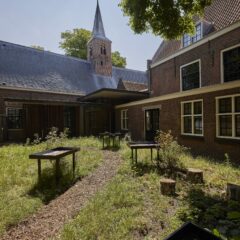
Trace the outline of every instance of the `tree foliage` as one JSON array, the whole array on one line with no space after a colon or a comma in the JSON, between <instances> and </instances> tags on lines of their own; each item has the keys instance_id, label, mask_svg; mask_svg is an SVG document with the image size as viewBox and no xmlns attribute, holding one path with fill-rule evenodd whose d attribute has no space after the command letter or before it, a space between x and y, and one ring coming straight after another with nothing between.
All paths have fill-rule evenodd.
<instances>
[{"instance_id":1,"label":"tree foliage","mask_svg":"<svg viewBox=\"0 0 240 240\"><path fill-rule=\"evenodd\" d=\"M32 45L29 47L42 51L44 51L44 47L42 47L38 45Z\"/></svg>"},{"instance_id":2,"label":"tree foliage","mask_svg":"<svg viewBox=\"0 0 240 240\"><path fill-rule=\"evenodd\" d=\"M83 59L87 59L87 44L88 42L91 38L91 33L89 30L83 29L73 29L73 31L66 31L61 33L61 37L62 41L60 43L60 48L61 48L65 51L66 55L75 57ZM126 67L126 58L122 57L118 51L114 52L112 52L112 63L114 66L121 67Z\"/></svg>"},{"instance_id":3,"label":"tree foliage","mask_svg":"<svg viewBox=\"0 0 240 240\"><path fill-rule=\"evenodd\" d=\"M66 55L73 56L71 57L76 57L84 59L87 59L87 42L90 40L91 36L91 32L85 29L73 29L73 31L66 31L61 33L61 36L62 42L60 42L60 47L65 50Z\"/></svg>"},{"instance_id":4,"label":"tree foliage","mask_svg":"<svg viewBox=\"0 0 240 240\"><path fill-rule=\"evenodd\" d=\"M161 36L166 39L176 39L181 37L185 33L193 34L195 30L194 24L193 17L197 15L202 17L205 7L211 4L212 0L121 0L119 6L121 7L124 14L125 15L130 17L129 24L133 31L138 34L150 31L156 35Z\"/></svg>"},{"instance_id":5,"label":"tree foliage","mask_svg":"<svg viewBox=\"0 0 240 240\"><path fill-rule=\"evenodd\" d=\"M125 68L127 64L126 59L127 58L122 57L118 51L116 51L112 53L112 64L117 67L121 67Z\"/></svg>"}]
</instances>

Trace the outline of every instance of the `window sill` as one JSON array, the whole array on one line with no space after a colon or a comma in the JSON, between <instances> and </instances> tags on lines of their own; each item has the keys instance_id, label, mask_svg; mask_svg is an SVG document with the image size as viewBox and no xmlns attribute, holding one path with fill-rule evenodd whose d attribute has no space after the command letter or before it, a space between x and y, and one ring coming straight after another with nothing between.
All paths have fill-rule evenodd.
<instances>
[{"instance_id":1,"label":"window sill","mask_svg":"<svg viewBox=\"0 0 240 240\"><path fill-rule=\"evenodd\" d=\"M217 143L224 143L222 144L226 143L239 144L240 144L240 138L236 138L222 137L216 137L215 140Z\"/></svg>"},{"instance_id":2,"label":"window sill","mask_svg":"<svg viewBox=\"0 0 240 240\"><path fill-rule=\"evenodd\" d=\"M185 134L181 134L181 138L188 138L189 139L190 138L195 139L204 140L204 135L197 135Z\"/></svg>"}]
</instances>

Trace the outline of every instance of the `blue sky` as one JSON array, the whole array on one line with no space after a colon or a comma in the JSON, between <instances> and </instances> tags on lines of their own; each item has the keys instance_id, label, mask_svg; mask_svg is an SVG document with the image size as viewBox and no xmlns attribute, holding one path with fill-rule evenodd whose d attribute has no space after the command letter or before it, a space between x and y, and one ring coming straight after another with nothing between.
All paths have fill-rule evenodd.
<instances>
[{"instance_id":1,"label":"blue sky","mask_svg":"<svg viewBox=\"0 0 240 240\"><path fill-rule=\"evenodd\" d=\"M63 53L59 46L61 32L75 28L83 28L92 30L96 6L96 0L0 0L1 7L0 10L0 40L11 42L27 46L34 45L39 45L50 51L58 53ZM146 70L146 60L151 58L161 42L161 38L150 34L135 35L128 25L128 18L123 16L121 9L118 6L119 1L99 0L101 10L106 34L108 38L112 40L113 51L118 50L121 54L127 58L128 68Z\"/></svg>"}]
</instances>

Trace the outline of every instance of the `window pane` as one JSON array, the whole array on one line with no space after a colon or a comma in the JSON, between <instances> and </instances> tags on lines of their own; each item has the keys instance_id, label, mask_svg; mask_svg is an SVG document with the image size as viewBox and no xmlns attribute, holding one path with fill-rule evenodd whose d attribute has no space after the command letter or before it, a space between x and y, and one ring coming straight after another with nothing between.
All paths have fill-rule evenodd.
<instances>
[{"instance_id":1,"label":"window pane","mask_svg":"<svg viewBox=\"0 0 240 240\"><path fill-rule=\"evenodd\" d=\"M192 117L184 117L184 133L192 133Z\"/></svg>"},{"instance_id":2,"label":"window pane","mask_svg":"<svg viewBox=\"0 0 240 240\"><path fill-rule=\"evenodd\" d=\"M220 99L219 102L219 113L231 113L232 111L232 99L230 98L223 98L225 99Z\"/></svg>"},{"instance_id":3,"label":"window pane","mask_svg":"<svg viewBox=\"0 0 240 240\"><path fill-rule=\"evenodd\" d=\"M148 111L146 111L146 130L148 131L152 129L150 118L150 112Z\"/></svg>"},{"instance_id":4,"label":"window pane","mask_svg":"<svg viewBox=\"0 0 240 240\"><path fill-rule=\"evenodd\" d=\"M202 102L194 102L194 114L202 114Z\"/></svg>"},{"instance_id":5,"label":"window pane","mask_svg":"<svg viewBox=\"0 0 240 240\"><path fill-rule=\"evenodd\" d=\"M197 62L182 68L182 89L184 90L188 90L201 87L200 86L199 69L199 62Z\"/></svg>"},{"instance_id":6,"label":"window pane","mask_svg":"<svg viewBox=\"0 0 240 240\"><path fill-rule=\"evenodd\" d=\"M192 103L184 103L184 115L191 115L192 113L192 107L191 109L192 104L191 106Z\"/></svg>"},{"instance_id":7,"label":"window pane","mask_svg":"<svg viewBox=\"0 0 240 240\"><path fill-rule=\"evenodd\" d=\"M8 109L8 119L7 117L8 123L8 129L23 129L23 109Z\"/></svg>"},{"instance_id":8,"label":"window pane","mask_svg":"<svg viewBox=\"0 0 240 240\"><path fill-rule=\"evenodd\" d=\"M235 100L235 112L240 112L240 97L236 97Z\"/></svg>"},{"instance_id":9,"label":"window pane","mask_svg":"<svg viewBox=\"0 0 240 240\"><path fill-rule=\"evenodd\" d=\"M232 136L232 116L219 116L220 130L220 136Z\"/></svg>"},{"instance_id":10,"label":"window pane","mask_svg":"<svg viewBox=\"0 0 240 240\"><path fill-rule=\"evenodd\" d=\"M196 33L195 34L192 38L192 42L195 42L201 39L201 35L202 29L201 28L201 24L199 23L196 27Z\"/></svg>"},{"instance_id":11,"label":"window pane","mask_svg":"<svg viewBox=\"0 0 240 240\"><path fill-rule=\"evenodd\" d=\"M191 38L188 34L184 34L183 39L183 47L186 47L190 45L191 43Z\"/></svg>"},{"instance_id":12,"label":"window pane","mask_svg":"<svg viewBox=\"0 0 240 240\"><path fill-rule=\"evenodd\" d=\"M240 80L240 47L236 47L238 48L235 48L223 53L224 74L224 81L227 82L236 80Z\"/></svg>"},{"instance_id":13,"label":"window pane","mask_svg":"<svg viewBox=\"0 0 240 240\"><path fill-rule=\"evenodd\" d=\"M236 132L236 137L240 137L240 115L236 115L235 118Z\"/></svg>"},{"instance_id":14,"label":"window pane","mask_svg":"<svg viewBox=\"0 0 240 240\"><path fill-rule=\"evenodd\" d=\"M203 131L202 126L202 117L194 117L194 134L202 134L202 129Z\"/></svg>"}]
</instances>

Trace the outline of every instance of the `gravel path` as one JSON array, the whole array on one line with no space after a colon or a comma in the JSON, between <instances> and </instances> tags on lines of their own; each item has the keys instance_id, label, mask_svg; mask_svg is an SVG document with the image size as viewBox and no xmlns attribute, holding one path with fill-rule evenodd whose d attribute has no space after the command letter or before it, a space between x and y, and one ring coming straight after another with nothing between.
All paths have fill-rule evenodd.
<instances>
[{"instance_id":1,"label":"gravel path","mask_svg":"<svg viewBox=\"0 0 240 240\"><path fill-rule=\"evenodd\" d=\"M55 237L59 232L65 223L67 223L70 219L74 218L85 205L91 197L92 197L101 189L106 185L106 183L114 177L121 162L121 157L115 152L108 151L104 151L104 160L102 164L92 173L76 183L76 184L63 194L42 208L35 214L31 216L25 220L21 222L16 226L10 229L6 233L1 239L11 239L18 240L16 239L26 240L47 239Z\"/></svg>"}]
</instances>

